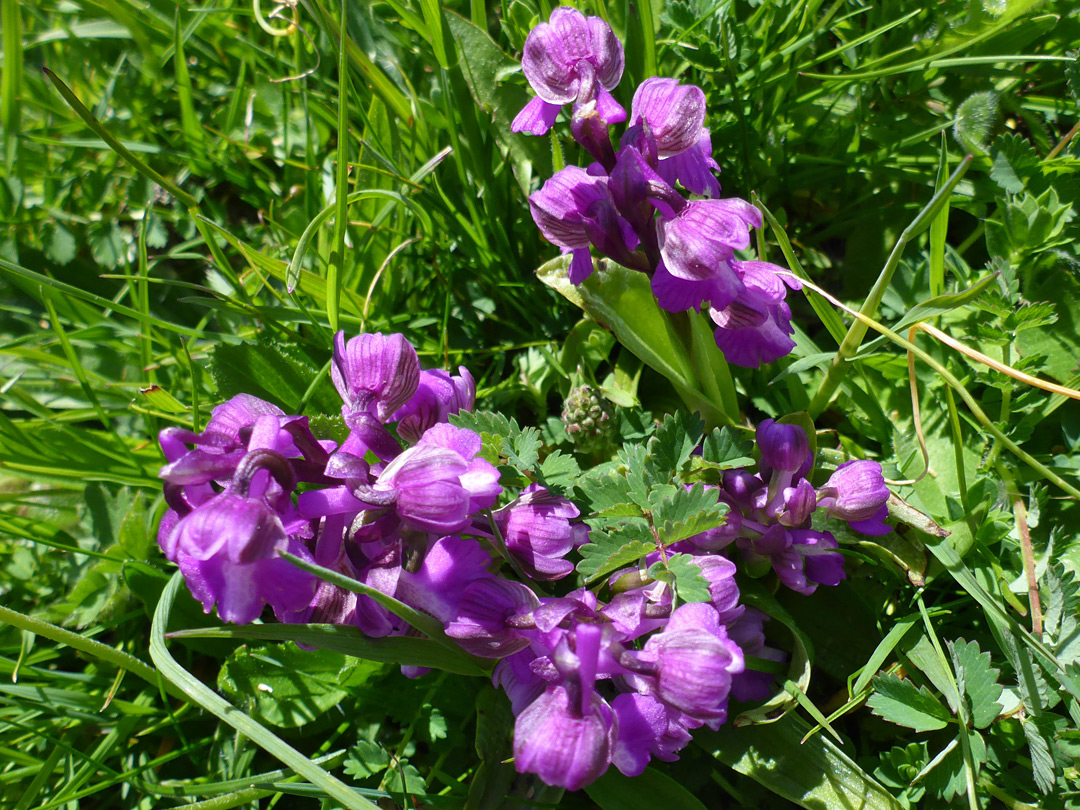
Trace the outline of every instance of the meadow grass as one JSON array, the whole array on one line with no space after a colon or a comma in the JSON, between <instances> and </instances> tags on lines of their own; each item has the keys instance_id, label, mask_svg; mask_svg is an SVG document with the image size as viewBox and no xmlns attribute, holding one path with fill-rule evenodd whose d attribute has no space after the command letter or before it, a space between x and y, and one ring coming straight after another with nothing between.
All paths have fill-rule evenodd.
<instances>
[{"instance_id":1,"label":"meadow grass","mask_svg":"<svg viewBox=\"0 0 1080 810\"><path fill-rule=\"evenodd\" d=\"M510 134L510 121L530 96L518 62L526 33L552 9L549 0L258 3L111 0L25 3L2 0L0 218L0 805L18 810L87 807L500 806L516 789L504 750L509 711L483 677L440 674L407 681L391 663L406 652L362 648L356 638L303 655L281 633L250 636L224 629L183 592L154 542L163 504L156 433L170 424L202 428L213 406L243 390L331 424L338 408L327 374L335 330L404 332L429 368L467 365L478 380L480 405L552 430L578 367L616 381L638 405L657 414L680 407L670 385L533 276L557 251L539 236L525 200L556 169L579 158L563 126L549 139ZM768 213L758 250L820 287L794 302L797 350L778 364L734 374L747 422L808 410L829 453L879 459L919 523L881 541L842 537L851 573L847 583L802 603L785 600L815 676L795 713L774 725L721 729L628 792L612 774L559 806L621 808L662 795L671 806L824 807L861 792L869 806L1077 807L1080 710L1077 490L1080 409L1069 391L1038 388L1016 372L1075 389L1080 353L1078 121L1080 16L1073 2L942 2L920 9L892 0L584 2L581 9L607 18L626 44L627 72L616 94L625 107L640 80L659 74L702 86L724 194L756 199ZM979 704L956 678L978 670L981 684L1001 684L1000 716L979 725ZM924 693L949 715L938 731L913 716ZM167 639L164 631L202 627L213 632ZM518 799L543 804L561 800L543 792Z\"/></svg>"}]
</instances>

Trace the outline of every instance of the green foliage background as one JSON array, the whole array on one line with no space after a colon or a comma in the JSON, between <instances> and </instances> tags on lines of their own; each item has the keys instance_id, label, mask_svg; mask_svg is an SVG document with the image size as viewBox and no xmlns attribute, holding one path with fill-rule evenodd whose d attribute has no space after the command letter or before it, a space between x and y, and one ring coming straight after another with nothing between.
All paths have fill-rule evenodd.
<instances>
[{"instance_id":1,"label":"green foliage background","mask_svg":"<svg viewBox=\"0 0 1080 810\"><path fill-rule=\"evenodd\" d=\"M408 681L392 663L432 654L427 647L359 647L357 638L327 638L323 651L303 655L282 638L180 637L165 644L163 630L214 625L185 594L159 608L171 572L153 543L162 511L155 434L166 425L203 426L212 406L242 389L309 416L326 436L341 428L327 370L334 329L405 332L429 367L469 366L480 386L486 448L512 484L540 476L588 501L605 495L595 477L663 466L675 439L624 454L589 480L574 477L600 456L576 453L558 418L565 395L583 375L620 409L620 441L644 447L655 415L681 407L674 389L533 275L556 251L538 236L525 197L578 151L561 128L550 140L511 135L508 124L530 95L516 60L530 27L550 14L550 2L300 2L295 9L220 0L190 6L162 0L0 1L2 173L0 192L0 776L3 807L203 807L344 805L517 806L504 795L572 807L699 806L830 807L856 796L870 807L1078 806L1080 623L1077 485L1080 409L1069 398L1030 387L921 335L915 374L932 473L896 491L934 523L909 514L898 533L879 542L843 537L851 578L806 600L746 591L776 619L775 642L794 655L785 704L799 707L778 723L704 733L680 761L628 782L612 773L580 796L537 791L505 765L509 710L481 676L435 675ZM1078 124L1080 12L1069 0L948 0L918 9L897 0L594 2L581 7L607 18L628 47L621 102L651 74L701 85L725 194L759 199L774 216L758 248L859 309L904 231L967 153L973 162L926 232L908 245L870 314L887 325L923 319L1000 363L1076 388L1080 352ZM877 457L893 480L921 473L904 349L882 336L835 361L850 319L811 294L793 300L799 346L789 359L734 379L748 421L809 409L825 462ZM712 435L703 468L691 470L679 454L655 485L700 481L740 455L735 434ZM316 770L302 773L292 753L265 754L266 738L221 721L207 683ZM1028 526L1042 592L1044 634L1032 635L1021 542ZM673 537L694 509L669 502ZM610 532L591 559L621 552ZM827 714L830 730L803 738Z\"/></svg>"}]
</instances>

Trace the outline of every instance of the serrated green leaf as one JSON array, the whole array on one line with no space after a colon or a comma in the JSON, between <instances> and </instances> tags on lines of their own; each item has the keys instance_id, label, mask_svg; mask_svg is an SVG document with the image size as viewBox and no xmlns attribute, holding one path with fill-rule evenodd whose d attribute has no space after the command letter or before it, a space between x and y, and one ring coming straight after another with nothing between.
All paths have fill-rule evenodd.
<instances>
[{"instance_id":1,"label":"serrated green leaf","mask_svg":"<svg viewBox=\"0 0 1080 810\"><path fill-rule=\"evenodd\" d=\"M731 469L748 466L754 463L751 455L752 443L740 440L736 431L726 427L716 428L703 440L702 456L704 460L720 469Z\"/></svg>"},{"instance_id":2,"label":"serrated green leaf","mask_svg":"<svg viewBox=\"0 0 1080 810\"><path fill-rule=\"evenodd\" d=\"M648 492L648 510L655 513L656 510L660 508L662 503L675 497L679 491L679 487L671 484L666 484L655 486Z\"/></svg>"},{"instance_id":3,"label":"serrated green leaf","mask_svg":"<svg viewBox=\"0 0 1080 810\"><path fill-rule=\"evenodd\" d=\"M694 536L708 530L724 525L729 508L727 504L719 501L718 490L698 483L687 489L682 487L661 500L653 510L653 521L661 543L666 546Z\"/></svg>"},{"instance_id":4,"label":"serrated green leaf","mask_svg":"<svg viewBox=\"0 0 1080 810\"><path fill-rule=\"evenodd\" d=\"M74 236L69 230L59 223L49 223L45 233L45 257L55 264L66 265L74 259L77 251L77 244Z\"/></svg>"},{"instance_id":5,"label":"serrated green leaf","mask_svg":"<svg viewBox=\"0 0 1080 810\"><path fill-rule=\"evenodd\" d=\"M153 249L163 249L168 243L168 232L161 218L156 216L151 216L150 222L146 234L146 242L147 246Z\"/></svg>"},{"instance_id":6,"label":"serrated green leaf","mask_svg":"<svg viewBox=\"0 0 1080 810\"><path fill-rule=\"evenodd\" d=\"M951 716L949 710L938 701L925 687L918 687L910 681L901 679L892 674L884 674L875 678L873 682L875 692L867 699L867 704L875 714L890 722L920 731L931 731L944 728Z\"/></svg>"},{"instance_id":7,"label":"serrated green leaf","mask_svg":"<svg viewBox=\"0 0 1080 810\"><path fill-rule=\"evenodd\" d=\"M602 528L592 527L590 531L590 542L579 549L582 558L576 570L591 582L629 564L657 549L650 526L643 520L625 520L606 525Z\"/></svg>"},{"instance_id":8,"label":"serrated green leaf","mask_svg":"<svg viewBox=\"0 0 1080 810\"><path fill-rule=\"evenodd\" d=\"M449 417L450 424L461 428L470 430L480 435L482 442L481 457L498 467L504 455L504 450L508 441L519 435L521 431L516 421L499 414L487 411L462 411Z\"/></svg>"},{"instance_id":9,"label":"serrated green leaf","mask_svg":"<svg viewBox=\"0 0 1080 810\"><path fill-rule=\"evenodd\" d=\"M650 479L647 473L647 451L645 446L641 445L624 444L617 454L615 461L626 482L625 487L626 496L634 503L646 510L651 508L649 498L651 486L659 482Z\"/></svg>"},{"instance_id":10,"label":"serrated green leaf","mask_svg":"<svg viewBox=\"0 0 1080 810\"><path fill-rule=\"evenodd\" d=\"M1052 718L1046 715L1038 715L1025 718L1022 722L1031 760L1034 781L1043 794L1048 794L1053 790L1056 780L1056 765L1051 750L1051 742L1054 738L1054 724Z\"/></svg>"},{"instance_id":11,"label":"serrated green leaf","mask_svg":"<svg viewBox=\"0 0 1080 810\"><path fill-rule=\"evenodd\" d=\"M550 490L559 494L565 494L567 489L581 474L578 462L572 455L565 454L556 449L546 457L539 467L539 481Z\"/></svg>"},{"instance_id":12,"label":"serrated green leaf","mask_svg":"<svg viewBox=\"0 0 1080 810\"><path fill-rule=\"evenodd\" d=\"M451 415L448 420L452 425L471 430L481 435L485 434L503 439L511 439L520 434L521 430L516 421L508 418L501 414L488 411L460 411L459 413Z\"/></svg>"},{"instance_id":13,"label":"serrated green leaf","mask_svg":"<svg viewBox=\"0 0 1080 810\"><path fill-rule=\"evenodd\" d=\"M580 504L583 512L593 516L621 516L623 507L633 506L635 516L641 515L641 508L631 503L629 495L629 484L625 476L610 472L605 472L593 469L576 481L574 501ZM617 512L610 512L614 508Z\"/></svg>"},{"instance_id":14,"label":"serrated green leaf","mask_svg":"<svg viewBox=\"0 0 1080 810\"><path fill-rule=\"evenodd\" d=\"M354 778L360 780L376 775L385 770L390 763L391 757L387 751L373 742L363 739L350 749L344 767L345 772Z\"/></svg>"},{"instance_id":15,"label":"serrated green leaf","mask_svg":"<svg viewBox=\"0 0 1080 810\"><path fill-rule=\"evenodd\" d=\"M967 642L961 639L948 644L957 678L958 689L967 699L970 722L977 728L986 728L1000 714L1001 708L999 700L1002 690L1001 685L997 683L998 671L990 666L991 655L987 652L981 652L977 642Z\"/></svg>"},{"instance_id":16,"label":"serrated green leaf","mask_svg":"<svg viewBox=\"0 0 1080 810\"><path fill-rule=\"evenodd\" d=\"M131 242L130 235L117 224L107 225L103 224L87 231L87 238L94 261L105 268L116 269L126 262L128 255L128 248Z\"/></svg>"},{"instance_id":17,"label":"serrated green leaf","mask_svg":"<svg viewBox=\"0 0 1080 810\"><path fill-rule=\"evenodd\" d=\"M412 795L422 795L426 793L426 782L415 766L403 760L399 760L391 770L386 783L387 792L398 794L405 793Z\"/></svg>"},{"instance_id":18,"label":"serrated green leaf","mask_svg":"<svg viewBox=\"0 0 1080 810\"><path fill-rule=\"evenodd\" d=\"M1022 191L1033 173L1037 171L1040 160L1033 146L1019 134L1005 133L996 138L991 147L992 166L989 173L992 180L1007 193L1016 194Z\"/></svg>"},{"instance_id":19,"label":"serrated green leaf","mask_svg":"<svg viewBox=\"0 0 1080 810\"><path fill-rule=\"evenodd\" d=\"M532 469L538 460L541 443L539 431L534 427L528 427L515 436L505 440L502 449L509 462L523 472Z\"/></svg>"},{"instance_id":20,"label":"serrated green leaf","mask_svg":"<svg viewBox=\"0 0 1080 810\"><path fill-rule=\"evenodd\" d=\"M647 445L646 469L656 483L667 483L680 470L702 439L704 428L704 424L698 415L681 410L673 414L666 415Z\"/></svg>"},{"instance_id":21,"label":"serrated green leaf","mask_svg":"<svg viewBox=\"0 0 1080 810\"><path fill-rule=\"evenodd\" d=\"M700 566L695 563L691 555L681 553L673 555L666 560L660 560L648 568L648 575L654 579L667 582L674 586L678 598L685 602L710 602L709 582L702 572Z\"/></svg>"},{"instance_id":22,"label":"serrated green leaf","mask_svg":"<svg viewBox=\"0 0 1080 810\"><path fill-rule=\"evenodd\" d=\"M1044 629L1050 640L1052 649L1060 662L1066 666L1080 661L1080 585L1072 572L1068 571L1059 563L1055 563L1046 572L1043 582L1046 592L1046 604L1044 620Z\"/></svg>"}]
</instances>

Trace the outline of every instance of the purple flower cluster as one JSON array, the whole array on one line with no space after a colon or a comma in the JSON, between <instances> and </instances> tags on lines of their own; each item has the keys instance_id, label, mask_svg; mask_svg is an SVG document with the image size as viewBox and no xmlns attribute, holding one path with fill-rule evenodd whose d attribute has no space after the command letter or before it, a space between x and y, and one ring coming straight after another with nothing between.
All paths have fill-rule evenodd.
<instances>
[{"instance_id":1,"label":"purple flower cluster","mask_svg":"<svg viewBox=\"0 0 1080 810\"><path fill-rule=\"evenodd\" d=\"M623 48L605 21L561 6L530 33L523 51L522 70L537 95L515 119L512 130L537 135L548 132L563 105L572 103L570 131L595 161L585 169L570 165L556 173L529 199L532 216L544 237L572 256L568 278L578 285L593 272L591 249L623 266L648 273L660 308L673 312L705 309L715 326L714 339L730 363L753 368L787 355L793 347L790 309L785 301L788 287L799 289L799 283L770 263L736 258L750 243L749 229L762 227L762 216L754 206L738 198L721 199L709 131L704 125L706 110L703 90L668 78L648 78L635 90L627 127L615 149L608 126L628 119L610 94L623 73Z\"/></svg>"},{"instance_id":2,"label":"purple flower cluster","mask_svg":"<svg viewBox=\"0 0 1080 810\"><path fill-rule=\"evenodd\" d=\"M411 627L377 600L312 576L281 557L282 552L319 564L432 616L469 654L498 660L493 677L506 690L517 718L514 739L515 766L551 784L577 790L613 765L628 776L641 773L652 758L675 760L695 729L725 723L729 699L761 699L769 694L771 676L746 669L745 656L777 660L783 656L765 645L764 614L741 605L730 551L739 549L752 576L775 570L780 582L803 594L845 577L834 536L810 527L816 509L870 534L889 530L882 522L887 491L876 463L859 461L843 465L817 490L807 480L813 461L803 428L765 421L756 434L761 456L757 471L727 470L716 494L731 507L725 525L647 554L643 566L613 572L604 590L559 583L575 570L570 554L587 541L589 531L574 503L533 483L496 509L503 492L496 467L482 457L479 435L448 423L448 416L473 407L476 389L470 374L421 369L415 350L401 335L366 334L350 339L337 335L331 369L349 436L341 443L315 438L306 417L287 415L270 403L242 394L217 407L201 434L173 427L161 432L167 511L158 540L167 557L178 564L193 594L226 622L251 623L268 604L282 622L354 625L373 638L408 633ZM685 603L672 585L643 572L673 554L686 554L708 582L708 601Z\"/></svg>"},{"instance_id":3,"label":"purple flower cluster","mask_svg":"<svg viewBox=\"0 0 1080 810\"><path fill-rule=\"evenodd\" d=\"M836 470L823 486L815 489L807 478L814 461L804 428L766 420L757 427L756 439L761 456L756 475L744 469L724 471L719 497L731 507L725 527L695 538L698 546L720 548L734 542L751 572L773 570L782 584L801 594L811 595L820 584L837 585L844 577L843 560L832 532L812 529L812 516L820 508L827 517L843 520L860 533L879 536L892 530L885 522L889 494L878 462L860 460L847 462Z\"/></svg>"},{"instance_id":4,"label":"purple flower cluster","mask_svg":"<svg viewBox=\"0 0 1080 810\"><path fill-rule=\"evenodd\" d=\"M642 578L636 568L618 572L611 579L616 594L605 605L593 591L582 588L561 597L545 597L505 621L521 647L496 665L495 678L508 695L517 718L514 737L515 764L519 771L537 773L545 782L575 790L598 778L611 764L630 777L643 771L653 756L670 762L691 741L691 731L704 725L715 728L726 721L729 697L746 675L743 649L735 638L742 636L765 643L759 623L738 601L734 563L720 555L695 557L709 583L710 602L675 605L671 586Z\"/></svg>"}]
</instances>

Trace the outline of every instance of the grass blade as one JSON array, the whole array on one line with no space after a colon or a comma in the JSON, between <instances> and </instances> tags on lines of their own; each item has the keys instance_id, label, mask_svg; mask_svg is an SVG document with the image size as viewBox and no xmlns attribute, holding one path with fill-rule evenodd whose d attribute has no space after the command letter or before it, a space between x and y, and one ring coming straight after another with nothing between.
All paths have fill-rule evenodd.
<instances>
[{"instance_id":1,"label":"grass blade","mask_svg":"<svg viewBox=\"0 0 1080 810\"><path fill-rule=\"evenodd\" d=\"M190 700L243 734L295 772L323 791L330 797L350 810L378 810L378 806L364 798L260 724L225 700L179 665L169 652L165 640L165 630L168 624L173 603L183 583L183 576L177 571L163 591L155 612L151 629L150 654L161 674Z\"/></svg>"}]
</instances>

